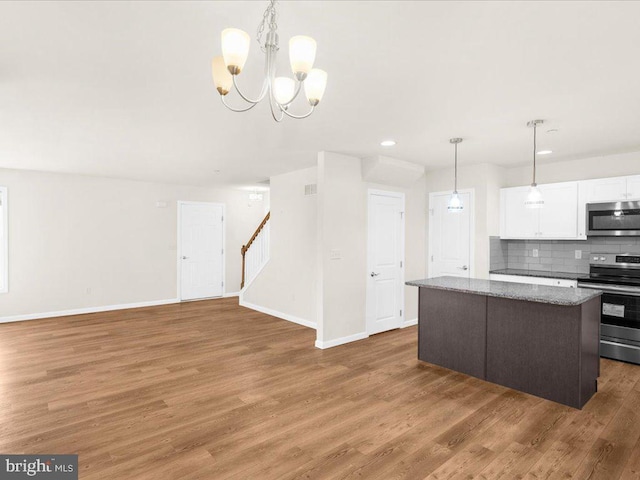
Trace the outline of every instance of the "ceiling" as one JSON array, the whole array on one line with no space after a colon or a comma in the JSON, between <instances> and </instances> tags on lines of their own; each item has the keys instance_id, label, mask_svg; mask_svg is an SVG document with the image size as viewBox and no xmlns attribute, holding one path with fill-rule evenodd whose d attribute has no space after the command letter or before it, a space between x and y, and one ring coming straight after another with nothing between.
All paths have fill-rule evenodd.
<instances>
[{"instance_id":1,"label":"ceiling","mask_svg":"<svg viewBox=\"0 0 640 480\"><path fill-rule=\"evenodd\" d=\"M233 25L254 35L267 1L155 2L0 2L0 167L44 170L197 185L247 185L263 181L272 175L315 165L317 151L328 150L362 157L381 154L437 168L451 165L453 151L448 138L460 136L466 140L459 147L460 163L524 164L532 157L531 131L525 123L534 118L546 119L539 136L539 148L555 151L542 161L554 161L640 150L640 63L636 48L640 43L640 1L569 2L279 1L280 73L289 74L287 44L291 35L308 34L318 41L316 65L329 73L328 89L322 102L310 119L273 122L265 103L242 115L223 108L210 78L210 59L220 53L220 30ZM239 82L252 94L259 90L263 65L256 41ZM389 137L397 141L396 147L384 148L378 142ZM301 101L293 110L303 112L307 106Z\"/></svg>"}]
</instances>

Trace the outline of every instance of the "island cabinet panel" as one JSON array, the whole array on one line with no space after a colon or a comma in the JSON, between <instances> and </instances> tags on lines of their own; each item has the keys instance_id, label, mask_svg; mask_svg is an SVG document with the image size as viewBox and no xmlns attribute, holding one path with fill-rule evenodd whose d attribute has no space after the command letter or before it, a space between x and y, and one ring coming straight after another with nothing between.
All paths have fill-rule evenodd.
<instances>
[{"instance_id":1,"label":"island cabinet panel","mask_svg":"<svg viewBox=\"0 0 640 480\"><path fill-rule=\"evenodd\" d=\"M486 316L487 296L423 288L420 288L419 301L419 341L418 356L420 360L441 366L482 379L486 379Z\"/></svg>"},{"instance_id":2,"label":"island cabinet panel","mask_svg":"<svg viewBox=\"0 0 640 480\"><path fill-rule=\"evenodd\" d=\"M582 310L581 329L581 345L582 349L581 356L581 400L584 404L597 390L597 383L590 380L600 376L600 327L601 297L597 297L581 305Z\"/></svg>"},{"instance_id":3,"label":"island cabinet panel","mask_svg":"<svg viewBox=\"0 0 640 480\"><path fill-rule=\"evenodd\" d=\"M593 290L501 282L488 280L438 277L408 283L420 287L419 300L418 359L576 408L582 408L596 392L599 364L601 293Z\"/></svg>"},{"instance_id":4,"label":"island cabinet panel","mask_svg":"<svg viewBox=\"0 0 640 480\"><path fill-rule=\"evenodd\" d=\"M487 380L502 385L578 408L582 407L580 399L581 358L580 354L581 332L580 324L581 306L564 306L489 297L487 311Z\"/></svg>"}]
</instances>

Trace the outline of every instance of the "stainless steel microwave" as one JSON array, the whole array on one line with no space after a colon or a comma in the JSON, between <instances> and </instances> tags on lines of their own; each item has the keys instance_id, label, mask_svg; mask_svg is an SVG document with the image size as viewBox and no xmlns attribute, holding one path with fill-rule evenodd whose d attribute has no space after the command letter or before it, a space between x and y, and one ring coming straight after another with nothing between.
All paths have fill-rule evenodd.
<instances>
[{"instance_id":1,"label":"stainless steel microwave","mask_svg":"<svg viewBox=\"0 0 640 480\"><path fill-rule=\"evenodd\" d=\"M587 236L640 236L640 201L622 201L624 202L594 203L587 204Z\"/></svg>"}]
</instances>

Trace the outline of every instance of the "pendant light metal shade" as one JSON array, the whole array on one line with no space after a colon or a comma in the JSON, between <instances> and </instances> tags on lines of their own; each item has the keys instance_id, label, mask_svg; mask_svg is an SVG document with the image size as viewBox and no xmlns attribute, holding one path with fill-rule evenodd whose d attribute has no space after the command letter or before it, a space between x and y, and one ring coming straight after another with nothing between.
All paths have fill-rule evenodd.
<instances>
[{"instance_id":1,"label":"pendant light metal shade","mask_svg":"<svg viewBox=\"0 0 640 480\"><path fill-rule=\"evenodd\" d=\"M461 211L465 208L459 196L457 189L457 148L458 144L462 142L462 138L453 138L449 140L451 144L454 144L455 151L454 158L454 189L448 203L448 211L452 213L456 213Z\"/></svg>"},{"instance_id":2,"label":"pendant light metal shade","mask_svg":"<svg viewBox=\"0 0 640 480\"><path fill-rule=\"evenodd\" d=\"M533 174L532 183L525 202L525 206L528 208L540 208L544 207L544 200L541 192L536 183L536 140L537 126L542 124L544 120L533 120L527 123L527 126L533 127Z\"/></svg>"}]
</instances>

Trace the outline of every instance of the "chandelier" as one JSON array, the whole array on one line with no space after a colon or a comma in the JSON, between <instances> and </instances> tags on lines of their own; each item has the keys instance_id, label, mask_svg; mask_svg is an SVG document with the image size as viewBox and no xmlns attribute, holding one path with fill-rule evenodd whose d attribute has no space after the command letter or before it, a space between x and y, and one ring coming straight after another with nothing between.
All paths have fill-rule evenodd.
<instances>
[{"instance_id":1,"label":"chandelier","mask_svg":"<svg viewBox=\"0 0 640 480\"><path fill-rule=\"evenodd\" d=\"M316 53L316 43L313 38L306 36L293 36L289 42L289 55L293 78L276 75L276 59L279 48L279 40L277 32L277 23L276 0L271 0L257 31L257 40L265 56L265 76L260 94L257 98L253 99L244 94L239 88L236 78L242 71L248 56L250 44L250 36L242 30L231 28L223 30L221 36L222 56L215 57L212 62L213 81L224 105L234 112L246 112L267 97L274 121L280 122L286 116L297 119L309 117L322 98L326 87L327 72L313 67ZM304 83L305 95L311 108L307 113L300 115L292 114L288 108L298 96ZM241 108L232 107L227 102L226 98L233 86L246 105ZM268 30L265 36L265 30L268 26Z\"/></svg>"}]
</instances>

